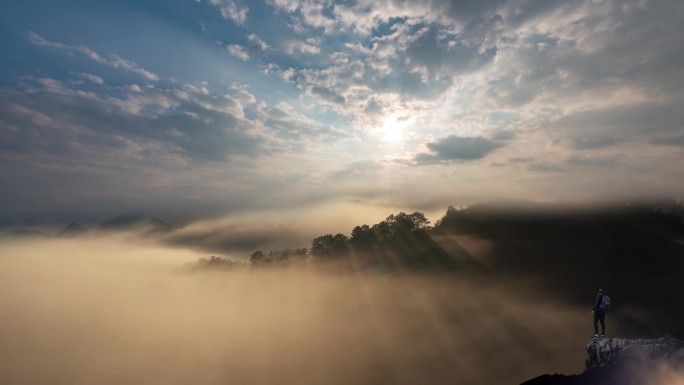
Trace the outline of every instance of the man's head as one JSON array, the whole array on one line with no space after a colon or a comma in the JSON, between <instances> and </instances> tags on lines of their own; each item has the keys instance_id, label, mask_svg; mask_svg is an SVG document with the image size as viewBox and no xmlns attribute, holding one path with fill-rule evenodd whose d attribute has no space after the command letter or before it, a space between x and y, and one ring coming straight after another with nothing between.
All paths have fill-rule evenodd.
<instances>
[{"instance_id":1,"label":"man's head","mask_svg":"<svg viewBox=\"0 0 684 385\"><path fill-rule=\"evenodd\" d=\"M603 291L600 287L598 290L599 293L602 293Z\"/></svg>"}]
</instances>

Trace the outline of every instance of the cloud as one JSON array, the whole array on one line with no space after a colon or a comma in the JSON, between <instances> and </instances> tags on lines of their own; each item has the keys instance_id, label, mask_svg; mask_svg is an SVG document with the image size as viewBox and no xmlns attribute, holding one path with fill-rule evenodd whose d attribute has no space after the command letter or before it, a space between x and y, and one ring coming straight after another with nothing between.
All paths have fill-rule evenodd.
<instances>
[{"instance_id":1,"label":"cloud","mask_svg":"<svg viewBox=\"0 0 684 385\"><path fill-rule=\"evenodd\" d=\"M414 156L414 161L418 164L422 165L457 161L468 161L483 158L501 146L500 144L484 137L461 137L453 135L434 142L427 143L426 146L430 151L430 153L420 153Z\"/></svg>"},{"instance_id":2,"label":"cloud","mask_svg":"<svg viewBox=\"0 0 684 385\"><path fill-rule=\"evenodd\" d=\"M63 51L71 55L78 54L85 56L91 60L108 66L137 74L151 81L157 81L160 79L158 75L143 68L134 62L123 58L115 54L111 54L107 59L89 48L85 46L70 46L62 43L49 41L40 36L36 33L28 30L27 35L28 39L32 44L51 48Z\"/></svg>"},{"instance_id":3,"label":"cloud","mask_svg":"<svg viewBox=\"0 0 684 385\"><path fill-rule=\"evenodd\" d=\"M212 5L218 7L223 18L227 20L231 20L237 24L244 24L246 21L249 8L242 0L207 0ZM202 0L196 0L199 2Z\"/></svg>"},{"instance_id":4,"label":"cloud","mask_svg":"<svg viewBox=\"0 0 684 385\"><path fill-rule=\"evenodd\" d=\"M337 140L347 137L348 134L329 125L323 124L296 111L291 105L286 102L279 102L274 106L270 107L263 105L258 106L257 111L258 116L264 125L275 131L276 135L282 138L295 141L308 140Z\"/></svg>"},{"instance_id":5,"label":"cloud","mask_svg":"<svg viewBox=\"0 0 684 385\"><path fill-rule=\"evenodd\" d=\"M301 24L316 28L322 28L327 33L331 33L337 22L331 14L332 9L337 6L328 2L324 3L295 0L268 0L271 5L280 10L294 15L301 20ZM299 22L294 25L300 25Z\"/></svg>"},{"instance_id":6,"label":"cloud","mask_svg":"<svg viewBox=\"0 0 684 385\"><path fill-rule=\"evenodd\" d=\"M387 182L386 200L410 190L413 195L437 176L423 175L424 169L407 165L459 163L458 174L476 181L468 195L478 198L478 187L490 191L516 191L519 195L546 198L594 194L572 188L575 183L613 178L615 187L602 186L602 192L616 190L642 192L647 185L654 190L682 192L676 182L683 173L675 167L684 112L680 105L684 95L680 18L684 3L671 1L589 1L431 0L420 2L385 0L341 1L269 0L264 8L245 1L204 1L219 24L205 22L204 37L213 41L239 30L220 50L255 64L206 75L210 83L177 84L171 88L104 84L100 87L85 87L64 79L34 79L24 93L35 92L31 104L21 92L3 107L3 145L9 151L26 151L33 147L50 154L78 153L107 144L129 155L175 162L228 164L233 178L239 170L265 168L262 177L301 172L309 192L322 200L331 192L322 187L335 172L372 176L374 170L348 166L361 158L382 165L388 173L419 184L408 186ZM38 46L130 72L141 68L83 46L69 46L28 32L28 40ZM389 143L380 140L393 123L401 124L401 141ZM353 180L336 190L336 197L367 193L349 188ZM224 87L235 79L251 83L248 91ZM455 169L443 168L439 176L453 185ZM67 118L47 105L52 103L76 116ZM501 167L482 168L482 162L468 162L482 158ZM219 8L225 18L241 25L220 21ZM48 127L59 128L58 133L46 132ZM269 25L255 25L263 17Z\"/></svg>"},{"instance_id":7,"label":"cloud","mask_svg":"<svg viewBox=\"0 0 684 385\"><path fill-rule=\"evenodd\" d=\"M79 75L85 79L91 82L99 85L103 85L104 84L104 80L101 78L95 75L86 73L80 73Z\"/></svg>"},{"instance_id":8,"label":"cloud","mask_svg":"<svg viewBox=\"0 0 684 385\"><path fill-rule=\"evenodd\" d=\"M302 54L316 54L320 53L320 49L316 44L316 40L307 39L307 41L303 41L293 40L286 42L284 47L284 51L290 55L299 53Z\"/></svg>"},{"instance_id":9,"label":"cloud","mask_svg":"<svg viewBox=\"0 0 684 385\"><path fill-rule=\"evenodd\" d=\"M317 53L323 65L291 67L284 69L276 65L269 66L269 72L277 72L282 79L294 84L317 103L326 105L338 113L353 118L355 129L364 130L382 123L383 116L379 116L377 107L382 106L387 113L398 110L418 118L429 113L430 103L437 103L454 85L454 79L477 71L491 63L496 54L496 49L482 49L482 45L467 43L445 25L434 25L412 24L406 20L397 20L382 33L358 44L346 41L344 45L336 44L334 49L311 39L312 38L286 42L285 49L288 53L304 52L311 54ZM309 44L316 49L307 48Z\"/></svg>"},{"instance_id":10,"label":"cloud","mask_svg":"<svg viewBox=\"0 0 684 385\"><path fill-rule=\"evenodd\" d=\"M230 44L226 46L226 48L230 54L244 61L247 61L252 58L258 58L263 56L272 48L258 36L253 33L247 36L248 45L244 46L236 44Z\"/></svg>"},{"instance_id":11,"label":"cloud","mask_svg":"<svg viewBox=\"0 0 684 385\"><path fill-rule=\"evenodd\" d=\"M324 99L337 104L344 104L346 100L344 97L327 88L322 87L318 86L312 86L309 91L314 95L318 96Z\"/></svg>"},{"instance_id":12,"label":"cloud","mask_svg":"<svg viewBox=\"0 0 684 385\"><path fill-rule=\"evenodd\" d=\"M256 250L265 250L265 251L306 246L309 242L308 235L294 229L279 224L249 221L245 222L221 220L205 221L196 222L175 231L165 236L163 242L170 245L187 247L209 251L233 254L241 254L246 258L252 252Z\"/></svg>"},{"instance_id":13,"label":"cloud","mask_svg":"<svg viewBox=\"0 0 684 385\"><path fill-rule=\"evenodd\" d=\"M576 138L572 139L572 145L575 149L582 150L587 150L608 147L612 146L616 144L615 138L609 137L584 137L580 138Z\"/></svg>"},{"instance_id":14,"label":"cloud","mask_svg":"<svg viewBox=\"0 0 684 385\"><path fill-rule=\"evenodd\" d=\"M247 61L251 58L247 52L244 48L239 45L235 44L231 44L227 46L227 47L228 52L233 56L234 56L238 58L243 61Z\"/></svg>"},{"instance_id":15,"label":"cloud","mask_svg":"<svg viewBox=\"0 0 684 385\"><path fill-rule=\"evenodd\" d=\"M678 136L655 138L651 139L650 143L655 145L668 146L673 146L684 147L684 133Z\"/></svg>"},{"instance_id":16,"label":"cloud","mask_svg":"<svg viewBox=\"0 0 684 385\"><path fill-rule=\"evenodd\" d=\"M254 50L263 51L270 49L270 46L257 35L253 33L252 33L248 35L248 40L251 44L252 42L252 47Z\"/></svg>"},{"instance_id":17,"label":"cloud","mask_svg":"<svg viewBox=\"0 0 684 385\"><path fill-rule=\"evenodd\" d=\"M287 149L303 158L308 150L303 143L336 135L320 125L312 125L310 133L298 132L305 138L299 143L291 141L288 135L277 135L282 128L268 125L266 118L246 119L244 107L256 108L255 97L245 90L231 90L229 95L217 95L208 91L203 84L189 84L179 88L162 89L155 86L102 88L114 95L100 94L69 88L81 84L42 79L24 92L0 90L0 174L12 181L12 187L3 188L0 198L9 205L2 213L58 211L68 216L110 210L118 211L131 206L160 209L164 216L173 213L187 217L209 216L254 205L273 191L282 191L293 173ZM280 119L292 123L292 130L301 130L301 116L290 110ZM267 200L262 203L269 207L301 204L282 198L276 201ZM302 202L312 201L310 196L302 195Z\"/></svg>"},{"instance_id":18,"label":"cloud","mask_svg":"<svg viewBox=\"0 0 684 385\"><path fill-rule=\"evenodd\" d=\"M547 163L537 162L539 163L534 163L530 164L527 168L528 171L539 172L545 172L556 173L563 172L563 169L557 165L552 163Z\"/></svg>"},{"instance_id":19,"label":"cloud","mask_svg":"<svg viewBox=\"0 0 684 385\"><path fill-rule=\"evenodd\" d=\"M105 63L115 68L118 68L141 75L147 79L153 81L157 81L160 79L158 75L146 70L133 62L120 57L120 56L113 54Z\"/></svg>"},{"instance_id":20,"label":"cloud","mask_svg":"<svg viewBox=\"0 0 684 385\"><path fill-rule=\"evenodd\" d=\"M386 168L381 163L371 160L359 160L347 165L338 171L332 174L332 179L336 180L341 178L366 177L372 177L376 175L376 173Z\"/></svg>"},{"instance_id":21,"label":"cloud","mask_svg":"<svg viewBox=\"0 0 684 385\"><path fill-rule=\"evenodd\" d=\"M181 89L139 88L130 91L120 98L110 96L104 97L67 88L55 82L48 82L49 86L43 89L35 89L31 94L19 94L5 91L0 94L0 107L5 112L3 121L23 128L17 132L5 133L5 139L24 151L55 151L60 148L67 149L77 144L109 147L106 138L112 138L110 144L125 143L116 138L135 139L150 149L160 146L171 152L197 160L224 160L237 155L257 156L265 138L258 134L253 124L244 118L243 104L230 96L219 96L208 94L204 88L188 84ZM41 141L31 139L32 133L40 133Z\"/></svg>"}]
</instances>

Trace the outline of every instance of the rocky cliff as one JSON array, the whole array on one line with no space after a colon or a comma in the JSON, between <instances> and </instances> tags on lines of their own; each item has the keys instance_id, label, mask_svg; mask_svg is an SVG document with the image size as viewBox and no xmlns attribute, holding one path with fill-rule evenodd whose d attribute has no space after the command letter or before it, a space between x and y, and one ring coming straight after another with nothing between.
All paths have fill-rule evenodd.
<instances>
[{"instance_id":1,"label":"rocky cliff","mask_svg":"<svg viewBox=\"0 0 684 385\"><path fill-rule=\"evenodd\" d=\"M586 369L582 374L574 375L543 375L525 382L520 385L675 385L684 384L684 342L673 338L666 337L657 339L624 339L610 338L590 341L586 347L588 357L586 361Z\"/></svg>"},{"instance_id":2,"label":"rocky cliff","mask_svg":"<svg viewBox=\"0 0 684 385\"><path fill-rule=\"evenodd\" d=\"M589 369L599 367L611 367L623 360L639 356L655 363L662 361L668 361L674 364L679 364L684 363L684 342L673 338L667 338L655 339L629 339L607 338L590 341L586 347L588 357L586 361L586 368Z\"/></svg>"}]
</instances>

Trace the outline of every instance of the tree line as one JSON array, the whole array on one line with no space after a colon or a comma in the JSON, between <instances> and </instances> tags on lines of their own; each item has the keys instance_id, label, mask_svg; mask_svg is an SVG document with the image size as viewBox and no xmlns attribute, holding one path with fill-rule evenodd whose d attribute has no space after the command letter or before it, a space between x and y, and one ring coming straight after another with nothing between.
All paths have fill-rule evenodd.
<instances>
[{"instance_id":1,"label":"tree line","mask_svg":"<svg viewBox=\"0 0 684 385\"><path fill-rule=\"evenodd\" d=\"M353 228L349 236L341 233L333 234L325 234L312 239L310 248L283 249L266 252L259 250L255 251L250 255L248 263L233 261L229 259L213 256L208 259L203 257L199 262L200 267L216 268L262 267L301 262L308 260L327 261L356 256L371 264L391 260L395 263L402 261L401 255L415 251L416 245L420 245L427 237L424 233L431 228L430 222L422 212L409 213L401 212L389 216L384 220L372 225L364 224Z\"/></svg>"}]
</instances>

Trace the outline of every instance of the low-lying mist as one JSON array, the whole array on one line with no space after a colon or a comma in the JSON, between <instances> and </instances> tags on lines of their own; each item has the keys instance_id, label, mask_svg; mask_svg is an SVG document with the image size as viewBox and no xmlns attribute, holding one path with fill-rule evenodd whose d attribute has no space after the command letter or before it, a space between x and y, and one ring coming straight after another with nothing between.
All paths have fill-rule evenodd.
<instances>
[{"instance_id":1,"label":"low-lying mist","mask_svg":"<svg viewBox=\"0 0 684 385\"><path fill-rule=\"evenodd\" d=\"M206 254L110 238L0 243L0 384L104 385L109 384L474 384L516 384L546 372L577 373L583 369L584 345L590 331L590 304L581 308L559 301L552 302L523 287L522 282L484 282L463 276L424 272L406 273L342 272L305 265L279 269L240 269L222 272L189 270L183 267Z\"/></svg>"}]
</instances>

